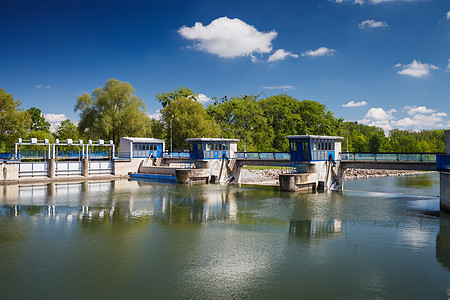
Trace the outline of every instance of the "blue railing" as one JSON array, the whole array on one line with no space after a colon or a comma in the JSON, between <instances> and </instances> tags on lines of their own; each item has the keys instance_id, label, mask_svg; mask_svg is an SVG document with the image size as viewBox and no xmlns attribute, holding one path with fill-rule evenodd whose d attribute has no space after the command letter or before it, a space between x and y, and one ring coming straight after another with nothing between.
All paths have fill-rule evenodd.
<instances>
[{"instance_id":1,"label":"blue railing","mask_svg":"<svg viewBox=\"0 0 450 300\"><path fill-rule=\"evenodd\" d=\"M96 151L94 152L89 152L88 155L89 158L102 158L109 157L108 151Z\"/></svg>"},{"instance_id":2,"label":"blue railing","mask_svg":"<svg viewBox=\"0 0 450 300\"><path fill-rule=\"evenodd\" d=\"M43 150L21 150L19 153L20 158L45 158L48 156L48 152Z\"/></svg>"},{"instance_id":3,"label":"blue railing","mask_svg":"<svg viewBox=\"0 0 450 300\"><path fill-rule=\"evenodd\" d=\"M280 152L236 152L236 158L239 159L264 159L283 160L290 160L290 153Z\"/></svg>"},{"instance_id":4,"label":"blue railing","mask_svg":"<svg viewBox=\"0 0 450 300\"><path fill-rule=\"evenodd\" d=\"M60 150L56 152L56 157L61 158L78 158L82 156L82 152L75 150Z\"/></svg>"},{"instance_id":5,"label":"blue railing","mask_svg":"<svg viewBox=\"0 0 450 300\"><path fill-rule=\"evenodd\" d=\"M163 152L163 157L166 158L190 158L190 154L189 152L175 151L171 152L165 151L167 152Z\"/></svg>"},{"instance_id":6,"label":"blue railing","mask_svg":"<svg viewBox=\"0 0 450 300\"><path fill-rule=\"evenodd\" d=\"M436 162L436 157L440 153L366 153L344 152L340 154L340 159L346 161L344 160L361 161L369 161L392 162L396 162L394 161L403 162Z\"/></svg>"},{"instance_id":7,"label":"blue railing","mask_svg":"<svg viewBox=\"0 0 450 300\"><path fill-rule=\"evenodd\" d=\"M450 155L437 155L436 162L436 169L439 171L445 171L449 172L450 170Z\"/></svg>"},{"instance_id":8,"label":"blue railing","mask_svg":"<svg viewBox=\"0 0 450 300\"><path fill-rule=\"evenodd\" d=\"M0 158L1 160L8 159L12 159L14 156L13 152L7 152L3 153L0 153Z\"/></svg>"}]
</instances>

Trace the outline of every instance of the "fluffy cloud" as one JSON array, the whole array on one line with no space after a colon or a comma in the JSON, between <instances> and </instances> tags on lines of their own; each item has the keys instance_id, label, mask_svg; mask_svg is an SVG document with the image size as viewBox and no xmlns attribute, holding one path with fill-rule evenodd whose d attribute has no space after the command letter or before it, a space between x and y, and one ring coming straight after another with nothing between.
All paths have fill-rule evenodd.
<instances>
[{"instance_id":1,"label":"fluffy cloud","mask_svg":"<svg viewBox=\"0 0 450 300\"><path fill-rule=\"evenodd\" d=\"M342 105L344 107L356 107L363 106L367 105L367 102L366 101L354 102L356 101L351 101L347 103Z\"/></svg>"},{"instance_id":2,"label":"fluffy cloud","mask_svg":"<svg viewBox=\"0 0 450 300\"><path fill-rule=\"evenodd\" d=\"M369 19L364 21L363 21L357 26L361 29L374 28L379 28L386 27L388 26L387 22L381 21L377 21Z\"/></svg>"},{"instance_id":3,"label":"fluffy cloud","mask_svg":"<svg viewBox=\"0 0 450 300\"><path fill-rule=\"evenodd\" d=\"M288 51L286 51L283 49L279 49L268 58L268 62L273 62L286 59L286 57L291 57L296 58L300 57L298 55Z\"/></svg>"},{"instance_id":4,"label":"fluffy cloud","mask_svg":"<svg viewBox=\"0 0 450 300\"><path fill-rule=\"evenodd\" d=\"M50 113L48 114L44 114L45 119L51 124L50 130L51 132L55 132L60 123L69 118L64 114L54 114Z\"/></svg>"},{"instance_id":5,"label":"fluffy cloud","mask_svg":"<svg viewBox=\"0 0 450 300\"><path fill-rule=\"evenodd\" d=\"M360 122L367 125L380 127L387 131L391 130L392 128L391 122L394 118L393 114L397 110L393 109L386 111L382 108L371 108L366 114L362 120L360 120Z\"/></svg>"},{"instance_id":6,"label":"fluffy cloud","mask_svg":"<svg viewBox=\"0 0 450 300\"><path fill-rule=\"evenodd\" d=\"M330 49L326 47L321 47L315 50L309 50L302 53L302 56L310 56L314 57L321 56L328 56L333 55L333 53L337 50L333 49Z\"/></svg>"},{"instance_id":7,"label":"fluffy cloud","mask_svg":"<svg viewBox=\"0 0 450 300\"><path fill-rule=\"evenodd\" d=\"M439 68L438 67L434 65L430 64L424 64L419 61L413 60L413 62L409 64L405 65L403 65L399 63L393 67L402 68L402 70L398 71L398 74L405 75L418 78L423 77L429 75L431 70L435 70Z\"/></svg>"},{"instance_id":8,"label":"fluffy cloud","mask_svg":"<svg viewBox=\"0 0 450 300\"><path fill-rule=\"evenodd\" d=\"M428 114L436 112L434 109L428 108L425 106L406 106L405 105L404 110L406 110L409 115L420 114Z\"/></svg>"},{"instance_id":9,"label":"fluffy cloud","mask_svg":"<svg viewBox=\"0 0 450 300\"><path fill-rule=\"evenodd\" d=\"M287 91L294 90L295 88L294 86L286 85L282 85L278 86L266 86L262 88L272 90L278 90L276 89Z\"/></svg>"},{"instance_id":10,"label":"fluffy cloud","mask_svg":"<svg viewBox=\"0 0 450 300\"><path fill-rule=\"evenodd\" d=\"M447 113L433 113L428 115L420 114L415 115L411 118L408 117L392 122L393 125L402 129L408 129L412 128L416 129L431 128L442 127L442 123L444 122L443 117L447 117Z\"/></svg>"},{"instance_id":11,"label":"fluffy cloud","mask_svg":"<svg viewBox=\"0 0 450 300\"><path fill-rule=\"evenodd\" d=\"M150 114L147 115L147 116L156 120L160 120L161 119L161 115L160 110L156 110L154 113Z\"/></svg>"},{"instance_id":12,"label":"fluffy cloud","mask_svg":"<svg viewBox=\"0 0 450 300\"><path fill-rule=\"evenodd\" d=\"M205 26L198 21L193 27L182 26L177 32L186 39L194 41L194 48L209 53L217 55L224 58L231 58L245 56L250 56L255 53L260 54L266 54L272 52L272 40L277 37L277 32L273 31L267 32L260 32L255 27L248 24L239 19L230 19L227 17L222 17L212 21L209 25Z\"/></svg>"},{"instance_id":13,"label":"fluffy cloud","mask_svg":"<svg viewBox=\"0 0 450 300\"><path fill-rule=\"evenodd\" d=\"M450 59L448 59L448 64L446 70L446 72L450 71Z\"/></svg>"},{"instance_id":14,"label":"fluffy cloud","mask_svg":"<svg viewBox=\"0 0 450 300\"><path fill-rule=\"evenodd\" d=\"M386 132L394 128L403 129L421 130L426 129L441 128L445 127L444 123L450 124L450 123L444 119L449 115L444 112L436 112L436 110L422 106L406 106L402 108L409 116L400 119L395 117L394 114L398 110L392 109L387 111L382 108L371 108L360 122L364 124L383 128Z\"/></svg>"},{"instance_id":15,"label":"fluffy cloud","mask_svg":"<svg viewBox=\"0 0 450 300\"><path fill-rule=\"evenodd\" d=\"M446 14L446 19L449 20L450 20L450 12L449 10Z\"/></svg>"},{"instance_id":16,"label":"fluffy cloud","mask_svg":"<svg viewBox=\"0 0 450 300\"><path fill-rule=\"evenodd\" d=\"M203 94L198 94L196 98L197 101L201 103L205 103L211 101L212 99L207 96Z\"/></svg>"}]
</instances>

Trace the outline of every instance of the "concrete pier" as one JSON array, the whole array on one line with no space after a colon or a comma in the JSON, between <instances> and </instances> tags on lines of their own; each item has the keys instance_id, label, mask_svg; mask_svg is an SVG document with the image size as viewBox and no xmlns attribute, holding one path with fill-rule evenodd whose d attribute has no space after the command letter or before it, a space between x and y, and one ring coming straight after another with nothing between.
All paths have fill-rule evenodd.
<instances>
[{"instance_id":1,"label":"concrete pier","mask_svg":"<svg viewBox=\"0 0 450 300\"><path fill-rule=\"evenodd\" d=\"M443 210L447 212L450 212L450 172L441 171L440 174L440 206L441 210ZM445 153L446 155L450 155L450 130L446 130L445 133L446 134L445 139Z\"/></svg>"}]
</instances>

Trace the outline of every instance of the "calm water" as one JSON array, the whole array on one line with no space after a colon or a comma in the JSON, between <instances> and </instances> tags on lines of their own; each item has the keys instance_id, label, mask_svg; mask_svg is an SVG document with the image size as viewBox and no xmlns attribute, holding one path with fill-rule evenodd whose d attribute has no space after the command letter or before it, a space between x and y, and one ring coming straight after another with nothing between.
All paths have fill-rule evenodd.
<instances>
[{"instance_id":1,"label":"calm water","mask_svg":"<svg viewBox=\"0 0 450 300\"><path fill-rule=\"evenodd\" d=\"M346 192L310 194L281 193L277 189L248 186L198 185L173 185L128 181L65 183L0 187L0 299L80 299L84 298L207 299L375 299L450 299L450 219L439 214L439 181L437 173L417 176L380 178L345 181Z\"/></svg>"}]
</instances>

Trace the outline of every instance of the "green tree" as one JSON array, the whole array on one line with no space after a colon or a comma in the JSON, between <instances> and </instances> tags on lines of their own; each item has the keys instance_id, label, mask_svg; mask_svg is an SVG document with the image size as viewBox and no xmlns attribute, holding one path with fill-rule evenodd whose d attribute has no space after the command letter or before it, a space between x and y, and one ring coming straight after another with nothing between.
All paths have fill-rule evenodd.
<instances>
[{"instance_id":1,"label":"green tree","mask_svg":"<svg viewBox=\"0 0 450 300\"><path fill-rule=\"evenodd\" d=\"M267 120L268 125L273 129L274 135L272 146L273 149L283 152L289 152L289 143L285 136L304 134L301 129L304 127L300 109L300 102L290 96L285 94L281 95L273 96L259 101L259 106L263 109L263 113Z\"/></svg>"},{"instance_id":2,"label":"green tree","mask_svg":"<svg viewBox=\"0 0 450 300\"><path fill-rule=\"evenodd\" d=\"M35 107L31 107L31 108L27 110L31 118L32 122L30 128L31 131L39 131L50 132L50 128L51 124L45 120L45 118L40 109Z\"/></svg>"},{"instance_id":3,"label":"green tree","mask_svg":"<svg viewBox=\"0 0 450 300\"><path fill-rule=\"evenodd\" d=\"M127 82L123 82L112 78L107 81L103 87L96 88L90 95L86 93L78 97L75 106L74 110L80 112L80 121L78 127L81 133L92 139L106 139L113 140L117 146L121 137L126 136L145 136L152 129L149 129L150 122L148 117L145 112L145 105L142 99L138 98L135 94L135 89Z\"/></svg>"},{"instance_id":4,"label":"green tree","mask_svg":"<svg viewBox=\"0 0 450 300\"><path fill-rule=\"evenodd\" d=\"M232 137L239 138L238 147L240 150L253 151L273 151L272 144L274 133L273 129L268 123L262 108L258 103L257 96L249 95L245 95L241 97L233 97L229 101L225 96L221 101L217 101L208 107L208 114L217 121L221 127L226 137Z\"/></svg>"},{"instance_id":5,"label":"green tree","mask_svg":"<svg viewBox=\"0 0 450 300\"><path fill-rule=\"evenodd\" d=\"M165 125L165 136L170 146L170 137L172 137L173 143L173 149L186 149L188 143L184 140L188 138L209 137L220 137L220 128L216 122L210 118L202 104L197 101L197 95L192 90L181 87L168 93L161 93L156 96L163 106L161 110L162 121Z\"/></svg>"},{"instance_id":6,"label":"green tree","mask_svg":"<svg viewBox=\"0 0 450 300\"><path fill-rule=\"evenodd\" d=\"M75 141L80 139L80 136L77 127L69 120L71 119L66 119L61 122L56 129L54 133L54 137L63 140L71 139Z\"/></svg>"},{"instance_id":7,"label":"green tree","mask_svg":"<svg viewBox=\"0 0 450 300\"><path fill-rule=\"evenodd\" d=\"M31 118L29 114L22 109L20 99L14 100L13 96L5 91L3 87L0 90L0 151L8 151L14 149L14 143L20 137L24 138L29 127L31 123Z\"/></svg>"}]
</instances>

